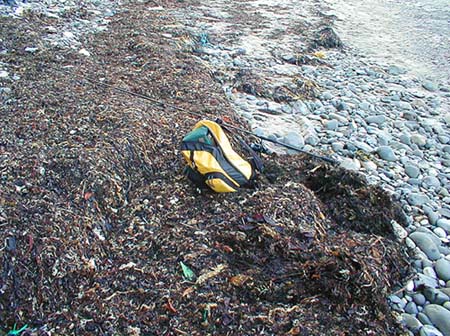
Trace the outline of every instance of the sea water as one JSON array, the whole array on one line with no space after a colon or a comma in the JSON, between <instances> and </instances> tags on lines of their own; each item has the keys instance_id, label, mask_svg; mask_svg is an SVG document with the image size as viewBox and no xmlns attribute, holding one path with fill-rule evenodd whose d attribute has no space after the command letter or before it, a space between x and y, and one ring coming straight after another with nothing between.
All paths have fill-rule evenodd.
<instances>
[{"instance_id":1,"label":"sea water","mask_svg":"<svg viewBox=\"0 0 450 336\"><path fill-rule=\"evenodd\" d=\"M421 78L427 78L448 83L450 82L450 0L327 0L330 7L330 14L337 15L336 27L345 44L360 50L364 54L374 58L384 63L391 64L403 67Z\"/></svg>"}]
</instances>

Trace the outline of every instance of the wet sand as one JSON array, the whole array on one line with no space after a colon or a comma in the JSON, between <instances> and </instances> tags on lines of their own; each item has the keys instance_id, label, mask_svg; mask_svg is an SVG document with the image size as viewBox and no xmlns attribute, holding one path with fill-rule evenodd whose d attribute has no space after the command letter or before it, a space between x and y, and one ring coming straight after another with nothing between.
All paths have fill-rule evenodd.
<instances>
[{"instance_id":1,"label":"wet sand","mask_svg":"<svg viewBox=\"0 0 450 336\"><path fill-rule=\"evenodd\" d=\"M450 3L445 0L415 0L409 1L377 0L368 2L363 0L329 0L330 10L328 14L334 14L339 18L336 22L337 29L341 37L347 45L357 49L364 54L386 64L395 64L409 70L412 74L422 78L426 78L449 83L450 78Z\"/></svg>"}]
</instances>

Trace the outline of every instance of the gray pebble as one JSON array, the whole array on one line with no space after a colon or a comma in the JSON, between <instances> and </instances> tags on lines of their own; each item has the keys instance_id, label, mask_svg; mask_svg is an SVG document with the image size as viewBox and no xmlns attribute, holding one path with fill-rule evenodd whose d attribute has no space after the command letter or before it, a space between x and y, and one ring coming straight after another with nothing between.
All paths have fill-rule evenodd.
<instances>
[{"instance_id":1,"label":"gray pebble","mask_svg":"<svg viewBox=\"0 0 450 336\"><path fill-rule=\"evenodd\" d=\"M430 260L436 260L440 258L440 253L438 248L431 237L427 234L422 232L413 232L409 237L413 240L422 251L427 255Z\"/></svg>"},{"instance_id":2,"label":"gray pebble","mask_svg":"<svg viewBox=\"0 0 450 336\"><path fill-rule=\"evenodd\" d=\"M417 178L420 174L420 169L416 166L410 163L405 165L405 172L409 177L413 178Z\"/></svg>"},{"instance_id":3,"label":"gray pebble","mask_svg":"<svg viewBox=\"0 0 450 336\"><path fill-rule=\"evenodd\" d=\"M437 275L432 266L428 266L423 268L423 274L425 274L427 276L431 277L435 279L437 279Z\"/></svg>"},{"instance_id":4,"label":"gray pebble","mask_svg":"<svg viewBox=\"0 0 450 336\"><path fill-rule=\"evenodd\" d=\"M340 163L340 167L341 167L345 169L353 171L357 171L360 170L361 166L361 164L359 160L357 159L346 158Z\"/></svg>"},{"instance_id":5,"label":"gray pebble","mask_svg":"<svg viewBox=\"0 0 450 336\"><path fill-rule=\"evenodd\" d=\"M419 193L421 192L417 193L411 193L408 197L408 203L414 206L420 206L429 202L430 200L428 196L423 193Z\"/></svg>"},{"instance_id":6,"label":"gray pebble","mask_svg":"<svg viewBox=\"0 0 450 336\"><path fill-rule=\"evenodd\" d=\"M417 317L420 322L424 324L431 325L432 323L426 314L422 312L421 312L419 313L418 313Z\"/></svg>"},{"instance_id":7,"label":"gray pebble","mask_svg":"<svg viewBox=\"0 0 450 336\"><path fill-rule=\"evenodd\" d=\"M422 86L427 90L431 92L434 92L438 90L438 85L436 83L426 80L428 81L423 82Z\"/></svg>"},{"instance_id":8,"label":"gray pebble","mask_svg":"<svg viewBox=\"0 0 450 336\"><path fill-rule=\"evenodd\" d=\"M437 226L442 228L443 229L448 233L450 233L450 221L449 219L441 218L442 219L438 219L436 223Z\"/></svg>"},{"instance_id":9,"label":"gray pebble","mask_svg":"<svg viewBox=\"0 0 450 336\"><path fill-rule=\"evenodd\" d=\"M416 304L422 306L425 304L426 300L425 296L424 295L420 293L417 293L413 295L413 299Z\"/></svg>"},{"instance_id":10,"label":"gray pebble","mask_svg":"<svg viewBox=\"0 0 450 336\"><path fill-rule=\"evenodd\" d=\"M397 102L397 106L402 109L407 110L412 110L412 107L410 103L402 101L398 101L400 102Z\"/></svg>"},{"instance_id":11,"label":"gray pebble","mask_svg":"<svg viewBox=\"0 0 450 336\"><path fill-rule=\"evenodd\" d=\"M402 134L401 134L399 138L400 142L404 144L409 145L411 144L411 140L409 135L404 133Z\"/></svg>"},{"instance_id":12,"label":"gray pebble","mask_svg":"<svg viewBox=\"0 0 450 336\"><path fill-rule=\"evenodd\" d=\"M379 125L383 124L386 120L386 117L383 115L376 115L372 116L369 116L365 119L368 124L373 123Z\"/></svg>"},{"instance_id":13,"label":"gray pebble","mask_svg":"<svg viewBox=\"0 0 450 336\"><path fill-rule=\"evenodd\" d=\"M427 216L430 223L430 224L435 225L436 225L439 218L439 214L436 212L432 211L428 213Z\"/></svg>"},{"instance_id":14,"label":"gray pebble","mask_svg":"<svg viewBox=\"0 0 450 336\"><path fill-rule=\"evenodd\" d=\"M406 313L412 314L414 315L418 313L418 311L416 303L412 302L409 302L405 307L405 309L404 309Z\"/></svg>"},{"instance_id":15,"label":"gray pebble","mask_svg":"<svg viewBox=\"0 0 450 336\"><path fill-rule=\"evenodd\" d=\"M323 92L322 95L322 100L330 100L334 97L333 96L330 92L326 91L327 92Z\"/></svg>"},{"instance_id":16,"label":"gray pebble","mask_svg":"<svg viewBox=\"0 0 450 336\"><path fill-rule=\"evenodd\" d=\"M384 160L389 161L397 161L398 159L398 158L395 154L390 146L379 146L377 150L378 155Z\"/></svg>"},{"instance_id":17,"label":"gray pebble","mask_svg":"<svg viewBox=\"0 0 450 336\"><path fill-rule=\"evenodd\" d=\"M333 131L337 130L338 126L338 124L339 124L337 120L333 119L328 121L325 124L325 126L327 130L331 130Z\"/></svg>"},{"instance_id":18,"label":"gray pebble","mask_svg":"<svg viewBox=\"0 0 450 336\"><path fill-rule=\"evenodd\" d=\"M419 331L419 329L423 326L421 322L416 318L413 316L412 315L403 313L402 315L401 313L401 320L404 325L410 330L415 333Z\"/></svg>"},{"instance_id":19,"label":"gray pebble","mask_svg":"<svg viewBox=\"0 0 450 336\"><path fill-rule=\"evenodd\" d=\"M425 146L425 145L427 141L426 137L420 134L415 134L411 135L411 142L418 145L419 146Z\"/></svg>"},{"instance_id":20,"label":"gray pebble","mask_svg":"<svg viewBox=\"0 0 450 336\"><path fill-rule=\"evenodd\" d=\"M435 269L438 276L441 280L445 281L449 281L450 279L450 261L446 259L442 258L440 259L438 259L435 264Z\"/></svg>"},{"instance_id":21,"label":"gray pebble","mask_svg":"<svg viewBox=\"0 0 450 336\"><path fill-rule=\"evenodd\" d=\"M442 305L445 302L449 300L449 297L443 292L435 288L425 288L423 292L425 296L431 303L436 304Z\"/></svg>"},{"instance_id":22,"label":"gray pebble","mask_svg":"<svg viewBox=\"0 0 450 336\"><path fill-rule=\"evenodd\" d=\"M429 318L434 325L445 335L450 335L450 311L438 305L434 304L429 304L431 305L427 305L424 309L424 312Z\"/></svg>"},{"instance_id":23,"label":"gray pebble","mask_svg":"<svg viewBox=\"0 0 450 336\"><path fill-rule=\"evenodd\" d=\"M283 139L285 143L302 149L305 144L303 137L301 134L294 132L289 132Z\"/></svg>"},{"instance_id":24,"label":"gray pebble","mask_svg":"<svg viewBox=\"0 0 450 336\"><path fill-rule=\"evenodd\" d=\"M440 228L441 227L437 227L433 229L433 232L440 238L446 238L447 236L447 235L444 229ZM432 222L431 224L433 224Z\"/></svg>"},{"instance_id":25,"label":"gray pebble","mask_svg":"<svg viewBox=\"0 0 450 336\"><path fill-rule=\"evenodd\" d=\"M419 334L419 336L444 336L438 329L431 325L425 325L420 329Z\"/></svg>"},{"instance_id":26,"label":"gray pebble","mask_svg":"<svg viewBox=\"0 0 450 336\"><path fill-rule=\"evenodd\" d=\"M441 186L441 182L436 177L432 176L428 176L423 179L423 183L424 187L429 187L438 188Z\"/></svg>"},{"instance_id":27,"label":"gray pebble","mask_svg":"<svg viewBox=\"0 0 450 336\"><path fill-rule=\"evenodd\" d=\"M438 281L421 273L417 273L417 277L414 281L415 288L418 288L422 286L428 287L432 287L434 288L438 287Z\"/></svg>"}]
</instances>

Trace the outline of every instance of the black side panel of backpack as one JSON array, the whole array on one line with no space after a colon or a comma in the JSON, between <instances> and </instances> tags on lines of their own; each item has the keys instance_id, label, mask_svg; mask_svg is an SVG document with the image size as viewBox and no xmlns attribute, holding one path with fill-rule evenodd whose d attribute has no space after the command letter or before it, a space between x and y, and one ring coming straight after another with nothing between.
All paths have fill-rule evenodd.
<instances>
[{"instance_id":1,"label":"black side panel of backpack","mask_svg":"<svg viewBox=\"0 0 450 336\"><path fill-rule=\"evenodd\" d=\"M187 166L186 166L184 170L184 174L199 188L208 188L208 187L205 182L206 177L202 175L198 172L192 169L191 167Z\"/></svg>"}]
</instances>

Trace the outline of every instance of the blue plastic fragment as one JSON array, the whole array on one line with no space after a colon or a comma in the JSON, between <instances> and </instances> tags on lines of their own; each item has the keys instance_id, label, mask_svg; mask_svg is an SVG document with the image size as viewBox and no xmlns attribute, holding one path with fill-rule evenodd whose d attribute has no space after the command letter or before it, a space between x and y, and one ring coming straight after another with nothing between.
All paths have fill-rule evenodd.
<instances>
[{"instance_id":1,"label":"blue plastic fragment","mask_svg":"<svg viewBox=\"0 0 450 336\"><path fill-rule=\"evenodd\" d=\"M16 336L21 334L19 333L22 333L28 326L27 324L25 325L21 328L17 330L16 328L16 324L14 324L14 326L12 330L7 333L7 336Z\"/></svg>"}]
</instances>

